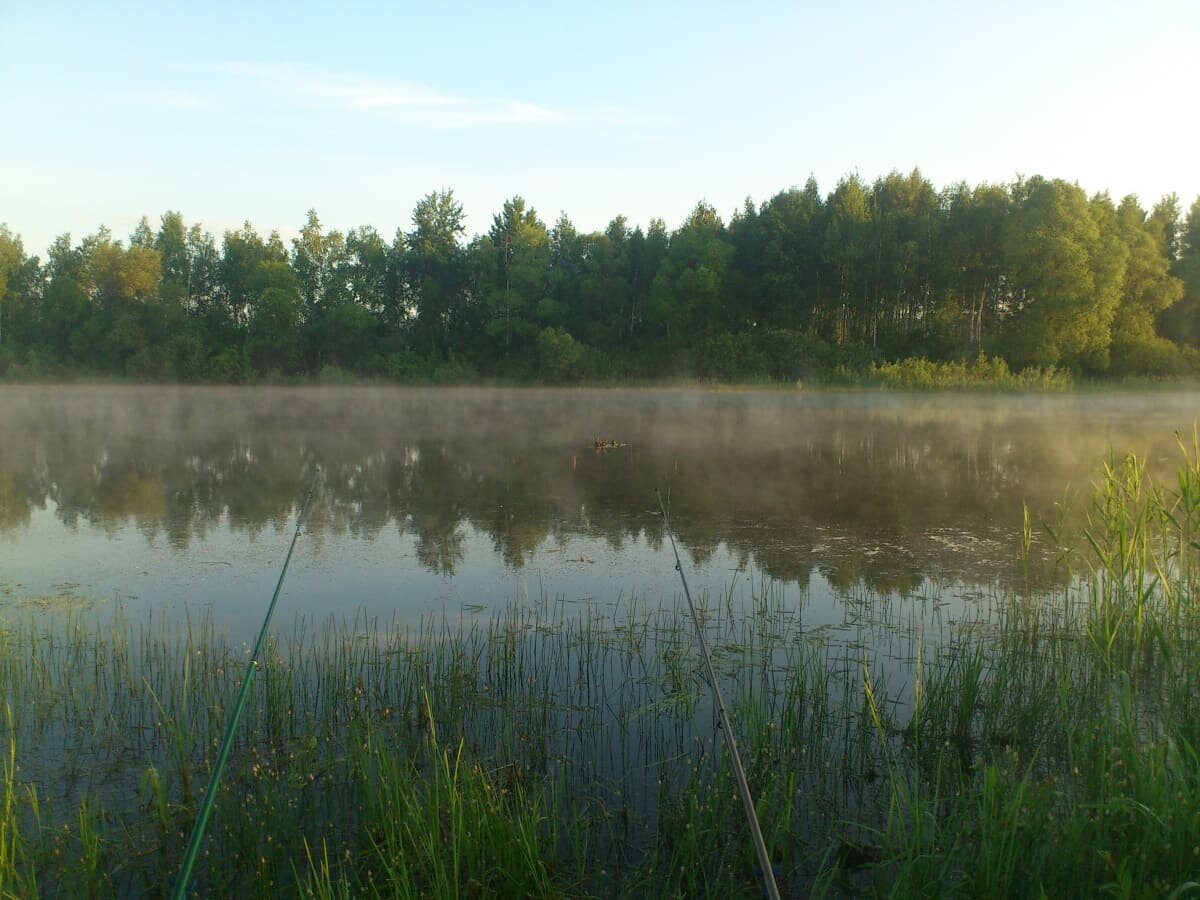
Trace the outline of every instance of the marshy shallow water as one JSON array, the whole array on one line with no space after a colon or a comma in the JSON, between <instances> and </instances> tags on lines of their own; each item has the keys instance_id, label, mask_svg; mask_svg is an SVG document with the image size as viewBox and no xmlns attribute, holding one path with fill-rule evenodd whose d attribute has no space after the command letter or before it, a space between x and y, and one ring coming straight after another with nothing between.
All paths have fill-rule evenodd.
<instances>
[{"instance_id":1,"label":"marshy shallow water","mask_svg":"<svg viewBox=\"0 0 1200 900\"><path fill-rule=\"evenodd\" d=\"M271 655L260 672L208 849L202 891L218 895L249 878L258 893L536 893L725 896L757 890L654 492L670 493L672 520L737 719L771 847L791 892L947 883L986 893L1015 889L1005 867L1047 842L1044 833L996 851L997 873L962 868L981 854L962 799L1016 797L1013 814L1096 806L1083 732L1113 712L1113 746L1194 725L1196 649L1190 565L1182 556L1162 555L1169 592L1130 567L1099 566L1101 584L1132 586L1137 616L1053 564L1060 550L1035 523L1057 524L1064 495L1078 530L1105 458L1135 450L1167 485L1198 410L1194 394L903 396L866 394L340 389L8 388L0 390L0 650L15 768L5 767L9 799L27 789L39 802L14 814L48 893L159 893L177 861L247 650L278 574L300 500L316 478L317 492L284 589ZM1094 534L1118 542L1141 504L1116 478L1102 488L1122 501ZM445 872L439 856L398 875L387 860L424 859L422 846L449 846L479 867ZM1187 548L1200 505L1190 499L1176 536L1147 543ZM504 881L525 864L497 865L504 849L540 862L525 881ZM0 889L20 880L20 853L0 854ZM423 810L446 805L463 815L464 830ZM847 883L829 881L841 868L879 871ZM1160 654L1142 634L1143 612L1159 629ZM44 863L65 854L83 861L58 873ZM497 825L483 843L469 831L474 819ZM1035 526L1022 556L1024 509Z\"/></svg>"}]
</instances>

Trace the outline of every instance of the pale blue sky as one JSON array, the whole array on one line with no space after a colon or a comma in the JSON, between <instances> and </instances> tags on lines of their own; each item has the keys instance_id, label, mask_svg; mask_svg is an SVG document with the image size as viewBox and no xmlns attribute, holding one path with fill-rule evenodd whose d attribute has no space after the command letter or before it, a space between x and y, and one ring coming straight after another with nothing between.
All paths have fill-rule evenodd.
<instances>
[{"instance_id":1,"label":"pale blue sky","mask_svg":"<svg viewBox=\"0 0 1200 900\"><path fill-rule=\"evenodd\" d=\"M1004 182L1023 172L1078 180L1089 192L1138 193L1146 207L1173 190L1187 207L1200 191L1200 116L1200 2L1025 3L913 2L578 4L417 4L37 3L0 0L0 217L39 255L57 233L70 230L75 241L104 223L125 238L141 216L176 209L218 234L248 218L260 230L294 234L313 206L327 227L375 226L387 237L409 224L414 203L431 189L452 188L466 208L469 233L485 230L506 196L522 194L550 225L564 209L581 230L601 229L617 213L642 226L658 215L674 228L701 198L727 216L748 195L759 201L814 174L825 192L853 170L866 179L918 165L939 188L958 180Z\"/></svg>"}]
</instances>

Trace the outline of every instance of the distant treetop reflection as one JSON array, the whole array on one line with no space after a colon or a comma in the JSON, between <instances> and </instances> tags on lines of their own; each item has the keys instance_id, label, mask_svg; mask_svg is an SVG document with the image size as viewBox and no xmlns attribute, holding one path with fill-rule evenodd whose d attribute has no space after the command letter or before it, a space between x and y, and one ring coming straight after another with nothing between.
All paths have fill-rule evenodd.
<instances>
[{"instance_id":1,"label":"distant treetop reflection","mask_svg":"<svg viewBox=\"0 0 1200 900\"><path fill-rule=\"evenodd\" d=\"M1086 488L1107 451L1170 445L1173 427L1187 427L1185 404L1160 407L1161 433L1151 433L1145 409L1077 397L888 399L869 395L735 394L671 391L651 392L347 389L179 389L7 388L0 395L0 532L27 527L35 510L51 510L66 526L112 533L132 524L150 539L164 538L181 551L217 527L254 533L285 525L319 466L325 477L307 526L311 532L373 540L392 529L412 534L420 564L434 572L453 575L470 533L485 535L507 566L520 567L548 542L585 534L618 549L630 542L663 540L653 492L670 489L673 527L695 560L703 560L722 545L775 578L804 581L817 569L835 586L910 589L929 576L991 582L1013 572L1023 503L1046 516L1069 484ZM598 433L628 446L597 450Z\"/></svg>"}]
</instances>

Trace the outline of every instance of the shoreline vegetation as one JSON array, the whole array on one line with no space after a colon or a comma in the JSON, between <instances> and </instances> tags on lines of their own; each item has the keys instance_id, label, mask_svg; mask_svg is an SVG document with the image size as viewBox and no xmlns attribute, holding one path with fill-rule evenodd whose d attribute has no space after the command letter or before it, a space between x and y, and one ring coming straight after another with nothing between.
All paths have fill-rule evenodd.
<instances>
[{"instance_id":1,"label":"shoreline vegetation","mask_svg":"<svg viewBox=\"0 0 1200 900\"><path fill-rule=\"evenodd\" d=\"M581 233L564 212L549 226L520 195L506 200L485 233L466 238L464 212L451 190L435 191L416 203L409 228L387 239L370 226L328 230L313 210L289 243L274 231L263 237L250 223L217 237L169 210L153 225L147 217L125 241L103 227L77 241L61 234L42 257L28 253L19 235L0 223L0 381L32 381L96 377L144 381L218 384L366 379L400 383L615 384L683 379L726 384L868 384L914 388L944 385L1057 386L1062 380L1200 377L1200 197L1186 211L1174 194L1145 209L1136 196L1086 195L1077 183L1035 176L1004 184L955 184L939 189L916 170L867 181L850 174L824 195L813 178L757 204L749 199L726 219L703 201L672 231L658 218L642 229L618 215L601 231Z\"/></svg>"},{"instance_id":2,"label":"shoreline vegetation","mask_svg":"<svg viewBox=\"0 0 1200 900\"><path fill-rule=\"evenodd\" d=\"M359 375L328 364L316 373L286 374L276 371L234 382L139 379L116 375L62 371L34 378L19 370L0 377L0 386L29 387L64 385L178 387L347 387L474 388L529 389L554 388L596 390L655 389L808 391L899 390L909 391L978 390L1053 392L1139 388L1190 389L1200 386L1200 374L1134 375L1098 379L1083 377L1066 369L1031 367L1014 373L1002 358L990 358L982 352L972 360L936 361L913 356L892 362L869 363L865 369L853 371L843 367L805 379L777 380L765 377L730 381L686 375L605 380L580 379L568 382L551 382L523 379L487 378L462 373L397 380L381 376Z\"/></svg>"},{"instance_id":3,"label":"shoreline vegetation","mask_svg":"<svg viewBox=\"0 0 1200 900\"><path fill-rule=\"evenodd\" d=\"M920 629L904 638L916 648L910 667L896 674L867 645L837 643L803 626L803 606L765 580L744 596L705 597L704 622L734 718L766 838L786 894L822 896L1188 896L1200 890L1200 554L1200 446L1181 444L1176 478L1156 482L1136 456L1110 459L1076 531L1026 520L1016 556L1024 561L1024 586L980 596L977 613L931 639ZM650 608L633 596L573 607L548 597L529 604L444 612L413 627L378 621L298 621L278 634L258 675L197 870L195 888L202 896L756 897L761 889L683 607ZM177 867L248 650L221 636L203 616L171 628L47 603L0 606L0 670L6 686L0 819L0 896L164 896ZM860 616L891 620L900 635L937 596L866 594L852 598ZM1038 542L1074 577L1046 589Z\"/></svg>"},{"instance_id":4,"label":"shoreline vegetation","mask_svg":"<svg viewBox=\"0 0 1200 900\"><path fill-rule=\"evenodd\" d=\"M760 379L726 380L688 376L602 380L582 379L566 382L469 377L460 372L442 379L434 376L399 380L379 376L359 375L328 364L316 373L292 374L273 372L233 382L152 380L91 373L60 373L34 378L20 371L0 377L0 387L41 387L64 386L265 388L270 387L355 387L521 389L760 391L844 392L849 391L949 391L1040 392L1044 393L1135 390L1200 390L1200 374L1183 373L1096 378L1082 377L1065 369L1032 367L1013 373L1002 358L989 358L982 352L975 359L941 362L911 356L894 362L870 363L865 370L853 371L843 368L805 379L786 380Z\"/></svg>"}]
</instances>

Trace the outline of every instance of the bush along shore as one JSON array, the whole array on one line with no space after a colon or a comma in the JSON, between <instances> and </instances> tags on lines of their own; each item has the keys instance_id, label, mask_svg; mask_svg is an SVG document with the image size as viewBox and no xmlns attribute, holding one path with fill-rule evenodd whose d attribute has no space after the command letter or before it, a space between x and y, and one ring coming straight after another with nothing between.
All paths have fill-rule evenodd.
<instances>
[{"instance_id":1,"label":"bush along shore","mask_svg":"<svg viewBox=\"0 0 1200 900\"><path fill-rule=\"evenodd\" d=\"M1183 896L1200 891L1200 543L1200 457L1194 444L1181 450L1176 481L1155 484L1137 458L1114 459L1104 468L1078 532L1026 522L1019 552L1026 561L1026 589L983 598L976 613L934 630L919 625L938 597L848 597L845 601L912 649L903 667L883 665L879 643L841 640L803 626L805 596L762 582L746 597L705 597L704 623L736 724L759 815L784 895ZM760 897L758 873L684 607L650 608L634 597L576 606L548 598L529 605L427 618L419 627L370 621L298 622L278 634L257 675L191 886L195 896L598 897ZM247 648L223 638L205 618L178 626L128 622L121 614L6 606L0 631L4 797L0 815L0 896L164 896L172 886L246 660ZM1067 588L1039 590L1039 541L1048 541L1073 575Z\"/></svg>"}]
</instances>

